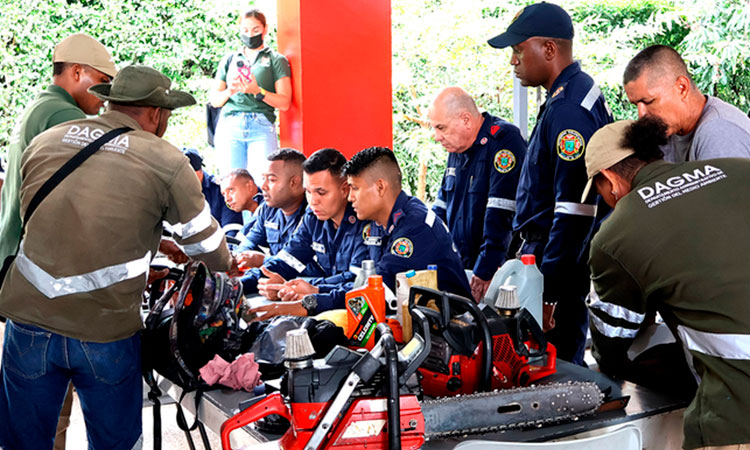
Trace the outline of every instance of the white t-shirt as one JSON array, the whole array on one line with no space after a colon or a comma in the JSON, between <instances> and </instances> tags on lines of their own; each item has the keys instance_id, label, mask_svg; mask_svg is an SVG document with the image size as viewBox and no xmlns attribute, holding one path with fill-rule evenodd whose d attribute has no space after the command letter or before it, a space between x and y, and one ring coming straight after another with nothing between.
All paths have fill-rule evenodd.
<instances>
[{"instance_id":1,"label":"white t-shirt","mask_svg":"<svg viewBox=\"0 0 750 450\"><path fill-rule=\"evenodd\" d=\"M750 158L750 118L739 109L715 97L707 96L707 101L695 130L686 136L672 135L666 145L662 147L667 162L678 162L733 157Z\"/></svg>"}]
</instances>

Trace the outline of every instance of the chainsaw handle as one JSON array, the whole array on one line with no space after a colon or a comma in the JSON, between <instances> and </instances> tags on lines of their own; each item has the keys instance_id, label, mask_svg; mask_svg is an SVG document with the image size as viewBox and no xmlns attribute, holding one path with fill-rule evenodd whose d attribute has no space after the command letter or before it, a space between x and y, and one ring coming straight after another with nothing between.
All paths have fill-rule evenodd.
<instances>
[{"instance_id":1,"label":"chainsaw handle","mask_svg":"<svg viewBox=\"0 0 750 450\"><path fill-rule=\"evenodd\" d=\"M492 337L488 323L475 302L464 297L420 286L411 286L409 296L409 308L412 313L417 308L428 317L438 321L438 332L444 332L455 312L460 313L468 312L474 319L479 329L481 341L483 347L482 370L479 386L482 391L489 391L491 387L491 373L493 353L492 344ZM426 307L429 300L436 300L440 311L436 312ZM420 299L415 299L418 294ZM447 334L445 340L449 340Z\"/></svg>"},{"instance_id":2,"label":"chainsaw handle","mask_svg":"<svg viewBox=\"0 0 750 450\"><path fill-rule=\"evenodd\" d=\"M411 286L409 292L409 309L411 313L413 308L420 306L424 307L422 310L426 316L435 320L439 331L443 331L447 327L451 317L451 310L449 302L449 298L443 295L443 292L433 289L421 286ZM429 300L435 300L440 312L437 312L427 307Z\"/></svg>"},{"instance_id":3,"label":"chainsaw handle","mask_svg":"<svg viewBox=\"0 0 750 450\"><path fill-rule=\"evenodd\" d=\"M272 414L277 414L292 422L291 414L280 393L276 392L266 397L237 414L226 420L221 426L220 432L222 445L223 450L231 450L230 437L230 433L236 429L240 428Z\"/></svg>"},{"instance_id":4,"label":"chainsaw handle","mask_svg":"<svg viewBox=\"0 0 750 450\"><path fill-rule=\"evenodd\" d=\"M527 309L521 308L517 314L516 327L516 336L518 336L517 347L517 351L520 355L528 357L539 357L545 355L547 350L547 341L540 326ZM528 348L524 343L530 334L532 340L538 344L538 348L533 350Z\"/></svg>"},{"instance_id":5,"label":"chainsaw handle","mask_svg":"<svg viewBox=\"0 0 750 450\"><path fill-rule=\"evenodd\" d=\"M415 357L402 372L400 379L400 384L405 385L408 379L422 364L429 354L431 350L431 338L429 321L424 313L428 311L434 314L438 313L428 308L420 307L416 307L411 310L412 324L415 336L421 336L423 341L423 347L420 354ZM411 340L405 347L406 348L411 344ZM413 336L412 340L417 339Z\"/></svg>"}]
</instances>

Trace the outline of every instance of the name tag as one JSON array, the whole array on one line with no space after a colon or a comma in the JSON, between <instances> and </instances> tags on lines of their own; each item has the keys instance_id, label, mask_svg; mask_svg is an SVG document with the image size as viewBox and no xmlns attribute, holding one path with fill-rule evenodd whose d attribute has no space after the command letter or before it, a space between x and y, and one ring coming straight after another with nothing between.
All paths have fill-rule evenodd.
<instances>
[{"instance_id":1,"label":"name tag","mask_svg":"<svg viewBox=\"0 0 750 450\"><path fill-rule=\"evenodd\" d=\"M364 242L366 246L367 245L380 246L382 243L382 237L380 236L370 236L366 238L365 238Z\"/></svg>"},{"instance_id":2,"label":"name tag","mask_svg":"<svg viewBox=\"0 0 750 450\"><path fill-rule=\"evenodd\" d=\"M448 167L446 170L446 176L455 176L456 174L456 168L454 167Z\"/></svg>"},{"instance_id":3,"label":"name tag","mask_svg":"<svg viewBox=\"0 0 750 450\"><path fill-rule=\"evenodd\" d=\"M326 253L325 248L325 247L323 244L315 242L313 242L311 246L312 248L315 252L324 254Z\"/></svg>"},{"instance_id":4,"label":"name tag","mask_svg":"<svg viewBox=\"0 0 750 450\"><path fill-rule=\"evenodd\" d=\"M266 221L265 223L265 227L268 228L272 229L277 230L279 229L279 225L277 223L270 221Z\"/></svg>"}]
</instances>

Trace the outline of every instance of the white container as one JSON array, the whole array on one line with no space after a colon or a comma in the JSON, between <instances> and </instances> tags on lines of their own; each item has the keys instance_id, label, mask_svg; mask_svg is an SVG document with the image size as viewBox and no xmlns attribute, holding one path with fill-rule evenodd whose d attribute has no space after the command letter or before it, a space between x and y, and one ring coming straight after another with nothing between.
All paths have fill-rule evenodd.
<instances>
[{"instance_id":1,"label":"white container","mask_svg":"<svg viewBox=\"0 0 750 450\"><path fill-rule=\"evenodd\" d=\"M494 307L499 294L500 286L516 286L521 308L527 309L541 327L542 323L542 300L544 283L542 274L536 266L534 255L522 255L521 259L510 259L495 273L485 296L481 302Z\"/></svg>"},{"instance_id":2,"label":"white container","mask_svg":"<svg viewBox=\"0 0 750 450\"><path fill-rule=\"evenodd\" d=\"M353 285L352 289L356 289L361 287L367 285L369 276L373 275L377 275L375 267L375 264L373 260L363 260L361 264L361 268L359 272L356 276Z\"/></svg>"}]
</instances>

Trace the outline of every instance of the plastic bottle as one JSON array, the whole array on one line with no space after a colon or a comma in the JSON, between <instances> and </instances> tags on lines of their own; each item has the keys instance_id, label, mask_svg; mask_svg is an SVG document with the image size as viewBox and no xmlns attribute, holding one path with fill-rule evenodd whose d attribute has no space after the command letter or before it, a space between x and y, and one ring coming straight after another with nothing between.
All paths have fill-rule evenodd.
<instances>
[{"instance_id":1,"label":"plastic bottle","mask_svg":"<svg viewBox=\"0 0 750 450\"><path fill-rule=\"evenodd\" d=\"M375 264L373 260L363 260L361 264L361 268L358 274L354 280L353 289L357 289L366 285L368 280L371 275L376 275Z\"/></svg>"},{"instance_id":2,"label":"plastic bottle","mask_svg":"<svg viewBox=\"0 0 750 450\"><path fill-rule=\"evenodd\" d=\"M483 303L494 306L498 297L500 286L512 285L517 287L518 296L520 301L520 306L528 310L541 327L542 321L542 316L543 276L536 266L534 255L522 255L520 260L516 259L508 260L494 275L486 295L483 299Z\"/></svg>"},{"instance_id":3,"label":"plastic bottle","mask_svg":"<svg viewBox=\"0 0 750 450\"><path fill-rule=\"evenodd\" d=\"M385 292L382 281L382 275L373 275L368 278L368 285L351 291L346 294L347 324L347 336L352 347L365 347L369 349L373 349L375 339L374 332L377 325L386 321L385 306Z\"/></svg>"}]
</instances>

